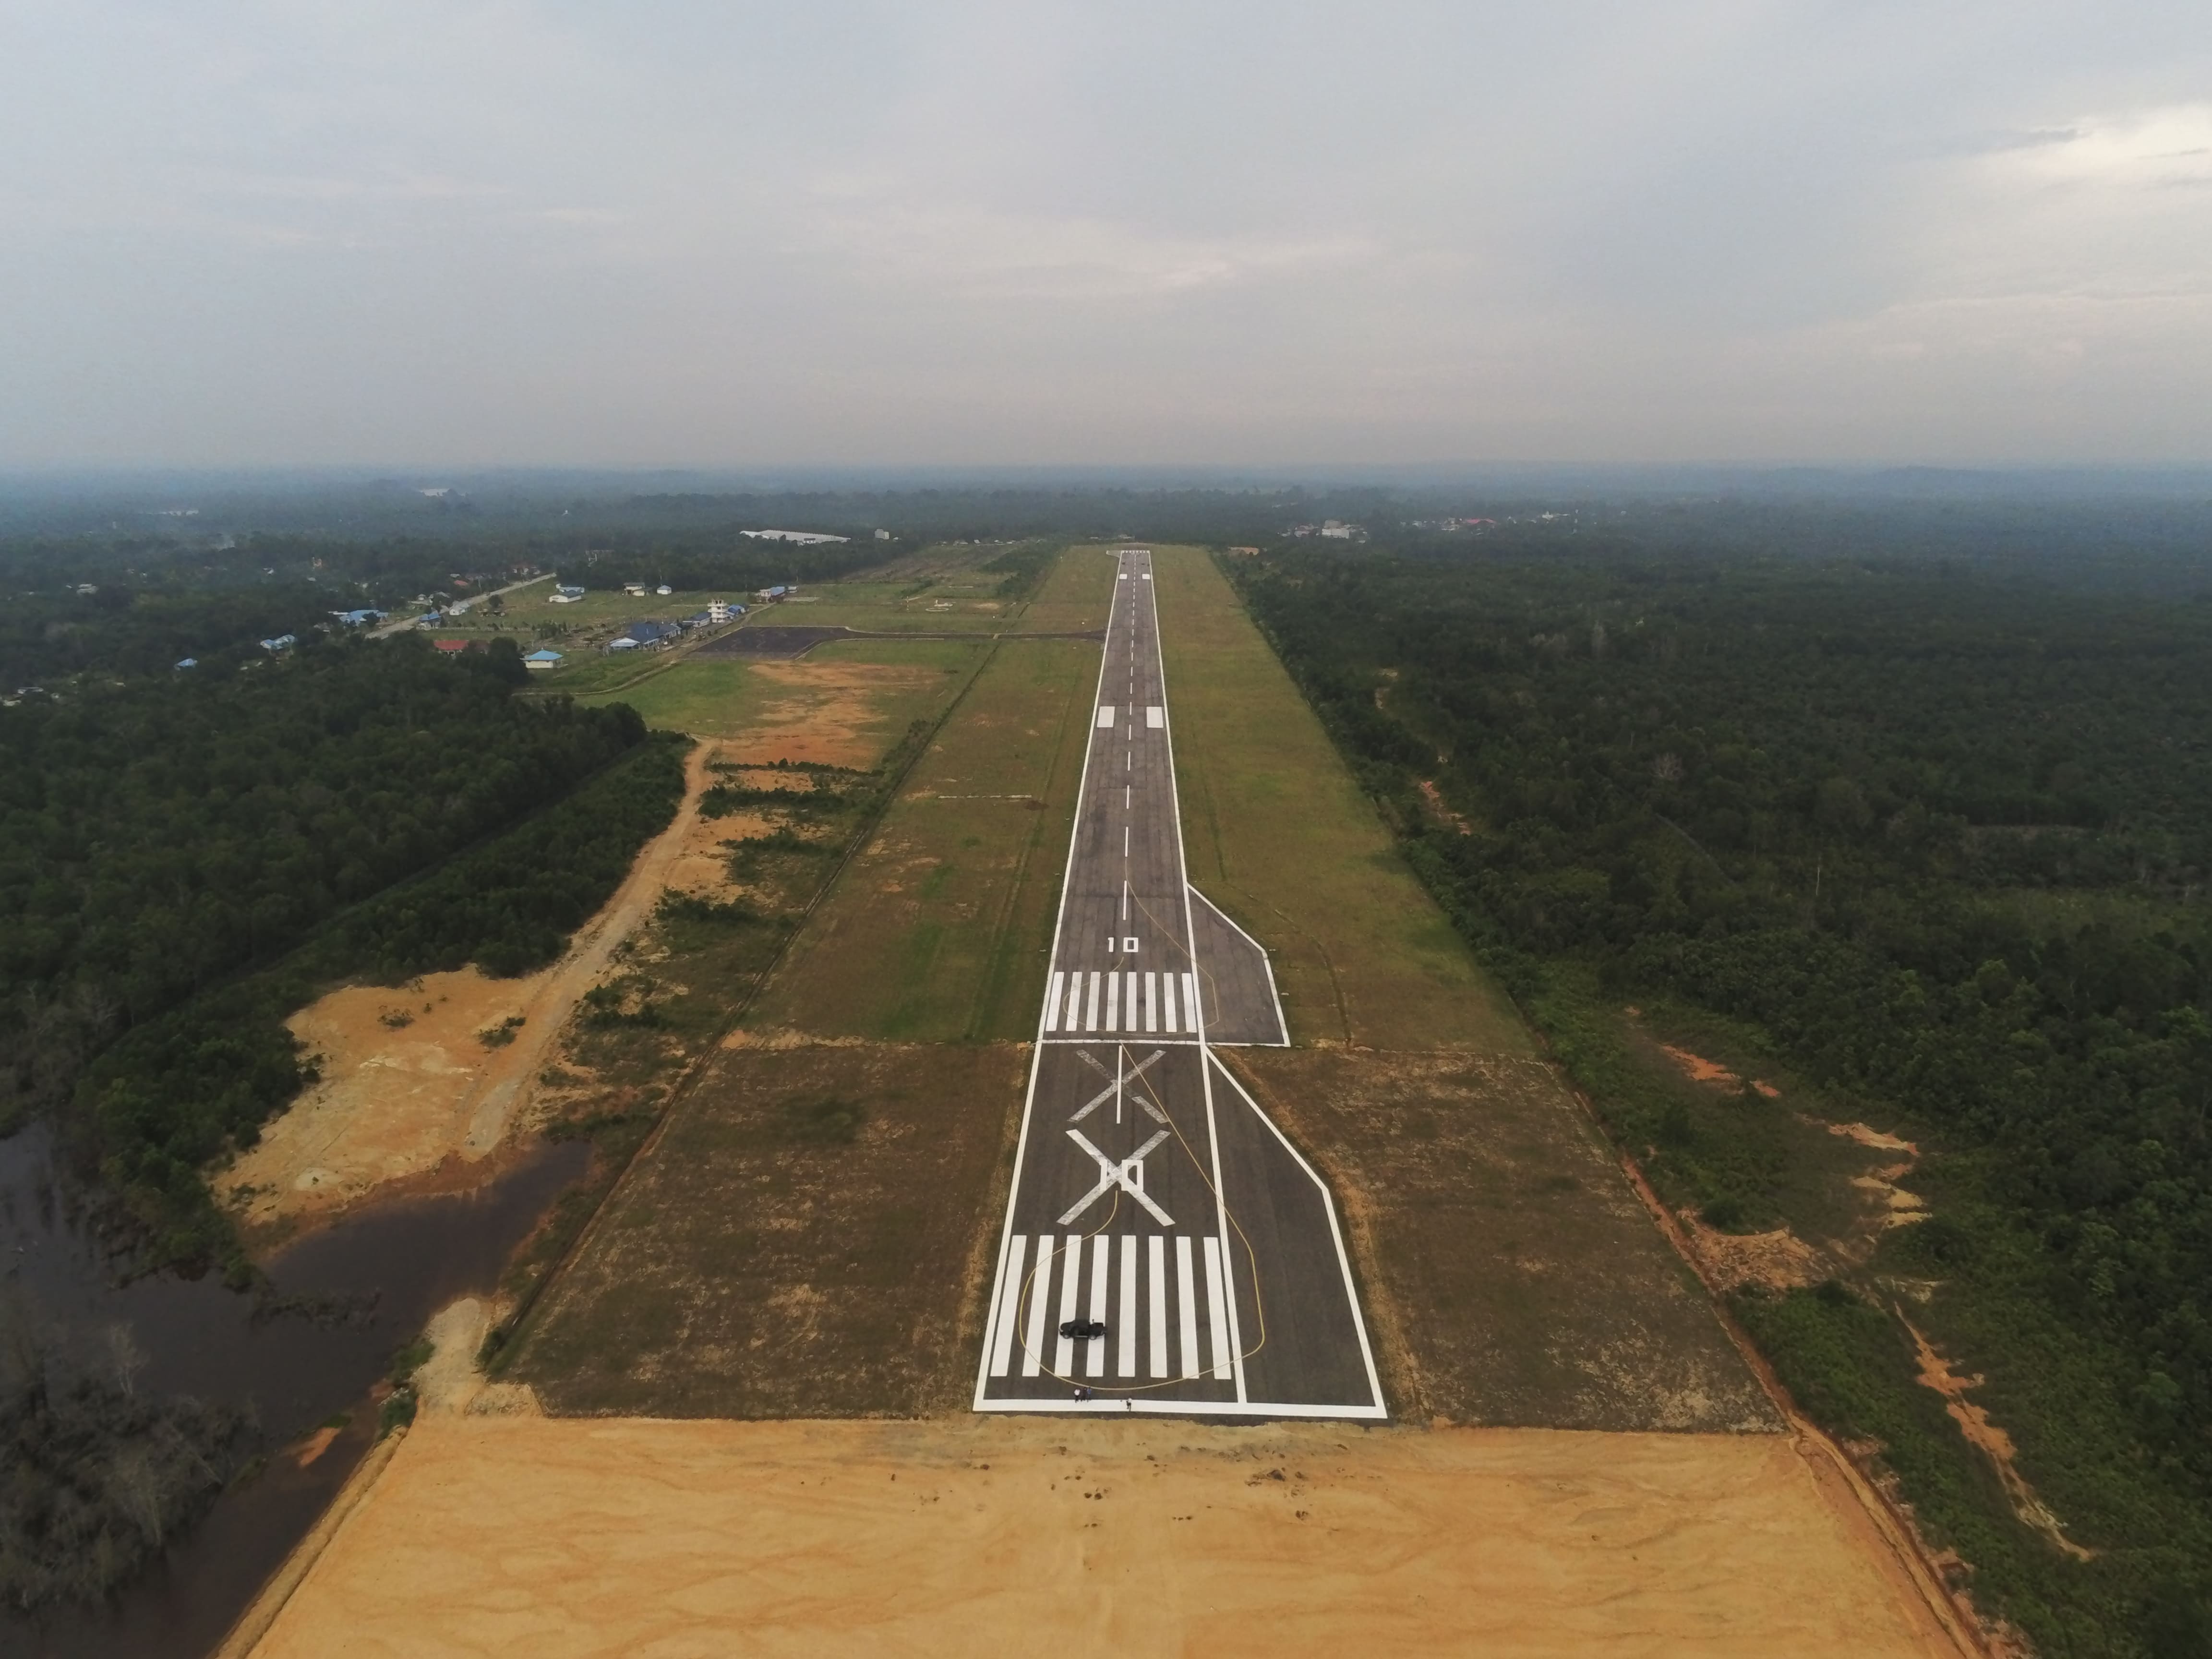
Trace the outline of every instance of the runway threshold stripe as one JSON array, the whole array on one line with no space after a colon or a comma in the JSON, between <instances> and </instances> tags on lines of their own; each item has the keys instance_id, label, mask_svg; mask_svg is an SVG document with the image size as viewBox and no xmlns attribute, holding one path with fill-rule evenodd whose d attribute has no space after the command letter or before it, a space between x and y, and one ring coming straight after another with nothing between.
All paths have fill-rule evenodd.
<instances>
[{"instance_id":1,"label":"runway threshold stripe","mask_svg":"<svg viewBox=\"0 0 2212 1659\"><path fill-rule=\"evenodd\" d=\"M1061 971L1054 971L1050 977L1045 1013L1045 1030L1049 1032L1059 1030L1062 997L1066 975Z\"/></svg>"},{"instance_id":2,"label":"runway threshold stripe","mask_svg":"<svg viewBox=\"0 0 2212 1659\"><path fill-rule=\"evenodd\" d=\"M1144 975L1144 1030L1147 1034L1158 1031L1157 997L1158 974L1153 971L1147 971Z\"/></svg>"},{"instance_id":3,"label":"runway threshold stripe","mask_svg":"<svg viewBox=\"0 0 2212 1659\"><path fill-rule=\"evenodd\" d=\"M1133 971L1126 973L1126 996L1125 1006L1127 1010L1126 1028L1133 1033L1136 1030L1138 1024L1139 975Z\"/></svg>"},{"instance_id":4,"label":"runway threshold stripe","mask_svg":"<svg viewBox=\"0 0 2212 1659\"><path fill-rule=\"evenodd\" d=\"M1064 1017L1066 1029L1072 1034L1079 1030L1083 983L1083 975L1079 972L1072 972L1067 975L1068 981Z\"/></svg>"},{"instance_id":5,"label":"runway threshold stripe","mask_svg":"<svg viewBox=\"0 0 2212 1659\"><path fill-rule=\"evenodd\" d=\"M1136 1374L1136 1335L1138 1315L1138 1240L1135 1235L1123 1235L1121 1240L1121 1284L1117 1375L1123 1378L1133 1378Z\"/></svg>"},{"instance_id":6,"label":"runway threshold stripe","mask_svg":"<svg viewBox=\"0 0 2212 1659\"><path fill-rule=\"evenodd\" d=\"M1010 1238L989 1373L994 1377L1006 1377L1009 1371L1013 1341L1019 1318L1019 1298L1028 1241L1027 1235L1015 1234Z\"/></svg>"},{"instance_id":7,"label":"runway threshold stripe","mask_svg":"<svg viewBox=\"0 0 2212 1659\"><path fill-rule=\"evenodd\" d=\"M1109 1240L1102 1235L1093 1238L1089 1318L1095 1322L1104 1324L1108 1310L1109 1279L1110 1260ZM1086 1354L1085 1376L1100 1378L1106 1372L1107 1343L1103 1338L1096 1338L1085 1343Z\"/></svg>"},{"instance_id":8,"label":"runway threshold stripe","mask_svg":"<svg viewBox=\"0 0 2212 1659\"><path fill-rule=\"evenodd\" d=\"M1040 1374L1047 1322L1049 1291L1049 1269L1053 1244L1051 1235L1040 1235L1037 1240L1037 1256L1030 1277L1031 1291L1021 1369L1022 1376L1031 1378Z\"/></svg>"},{"instance_id":9,"label":"runway threshold stripe","mask_svg":"<svg viewBox=\"0 0 2212 1659\"><path fill-rule=\"evenodd\" d=\"M1067 1235L1065 1241L1059 1322L1064 1323L1077 1317L1083 1237L1079 1235ZM1062 1378L1070 1374L1073 1362L1073 1343L1072 1338L1057 1336L1053 1371Z\"/></svg>"},{"instance_id":10,"label":"runway threshold stripe","mask_svg":"<svg viewBox=\"0 0 2212 1659\"><path fill-rule=\"evenodd\" d=\"M1195 975L1186 972L1181 975L1184 1007L1183 1031L1187 1034L1195 1034L1198 1029L1197 991Z\"/></svg>"},{"instance_id":11,"label":"runway threshold stripe","mask_svg":"<svg viewBox=\"0 0 2212 1659\"><path fill-rule=\"evenodd\" d=\"M1088 974L1088 992L1084 1029L1087 1031L1097 1030L1100 972L1094 970Z\"/></svg>"},{"instance_id":12,"label":"runway threshold stripe","mask_svg":"<svg viewBox=\"0 0 2212 1659\"><path fill-rule=\"evenodd\" d=\"M1171 972L1162 974L1164 1029L1169 1034L1177 1031L1176 984L1176 975Z\"/></svg>"},{"instance_id":13,"label":"runway threshold stripe","mask_svg":"<svg viewBox=\"0 0 2212 1659\"><path fill-rule=\"evenodd\" d=\"M1149 1375L1157 1380L1169 1376L1169 1360L1166 1317L1167 1304L1164 1265L1164 1235L1155 1234L1149 1236Z\"/></svg>"},{"instance_id":14,"label":"runway threshold stripe","mask_svg":"<svg viewBox=\"0 0 2212 1659\"><path fill-rule=\"evenodd\" d=\"M1104 1030L1111 1032L1120 1030L1119 1010L1120 975L1109 972L1106 976L1106 1008Z\"/></svg>"},{"instance_id":15,"label":"runway threshold stripe","mask_svg":"<svg viewBox=\"0 0 2212 1659\"><path fill-rule=\"evenodd\" d=\"M1218 1380L1232 1380L1228 1325L1224 1305L1224 1280L1220 1240L1210 1235L1203 1240L1211 1340L1213 1359L1212 1376Z\"/></svg>"},{"instance_id":16,"label":"runway threshold stripe","mask_svg":"<svg viewBox=\"0 0 2212 1659\"><path fill-rule=\"evenodd\" d=\"M1188 1235L1177 1235L1176 1242L1179 1326L1182 1367L1179 1376L1188 1380L1199 1376L1199 1347L1196 1325L1197 1308L1191 1240Z\"/></svg>"}]
</instances>

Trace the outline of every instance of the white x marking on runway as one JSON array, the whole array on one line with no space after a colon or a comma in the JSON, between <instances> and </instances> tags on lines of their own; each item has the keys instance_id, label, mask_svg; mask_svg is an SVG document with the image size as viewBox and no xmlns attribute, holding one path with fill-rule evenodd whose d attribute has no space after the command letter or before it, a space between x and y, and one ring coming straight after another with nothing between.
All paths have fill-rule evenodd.
<instances>
[{"instance_id":1,"label":"white x marking on runway","mask_svg":"<svg viewBox=\"0 0 2212 1659\"><path fill-rule=\"evenodd\" d=\"M1071 1115L1070 1122L1079 1122L1128 1084L1133 1082L1156 1061L1164 1057L1164 1049L1160 1049L1111 1082L1105 1088ZM1138 1104L1158 1121L1165 1124L1170 1121L1150 1099L1139 1096ZM1106 1075L1104 1066L1085 1050L1078 1050L1079 1057L1103 1075ZM1117 1105L1116 1121L1121 1120Z\"/></svg>"},{"instance_id":2,"label":"white x marking on runway","mask_svg":"<svg viewBox=\"0 0 2212 1659\"><path fill-rule=\"evenodd\" d=\"M1105 1194L1117 1187L1127 1192L1163 1226L1171 1227L1176 1224L1144 1191L1142 1184L1142 1160L1169 1137L1166 1130L1158 1131L1135 1152L1118 1164L1094 1146L1078 1130L1069 1129L1066 1134L1097 1163L1101 1174L1097 1184L1058 1219L1060 1225L1067 1225Z\"/></svg>"}]
</instances>

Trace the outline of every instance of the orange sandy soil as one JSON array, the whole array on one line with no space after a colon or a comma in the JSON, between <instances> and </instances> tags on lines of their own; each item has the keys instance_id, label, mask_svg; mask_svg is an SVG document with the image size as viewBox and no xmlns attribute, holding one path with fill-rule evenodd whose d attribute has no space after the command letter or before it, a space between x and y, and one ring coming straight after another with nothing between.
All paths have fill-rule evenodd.
<instances>
[{"instance_id":1,"label":"orange sandy soil","mask_svg":"<svg viewBox=\"0 0 2212 1659\"><path fill-rule=\"evenodd\" d=\"M420 1420L253 1650L259 1659L341 1656L915 1655L1439 1655L1875 1659L1960 1654L1838 1479L1785 1436L1618 1435L1500 1430L1359 1431L1333 1424L1224 1428L1180 1422L678 1422L429 1414Z\"/></svg>"},{"instance_id":2,"label":"orange sandy soil","mask_svg":"<svg viewBox=\"0 0 2212 1659\"><path fill-rule=\"evenodd\" d=\"M527 1121L530 1091L575 1002L605 974L617 949L647 919L665 885L708 891L713 843L745 830L732 820L701 820L696 811L714 746L701 744L689 759L687 795L670 828L647 845L614 896L576 936L561 962L539 975L510 980L487 980L474 969L424 976L406 988L349 987L329 994L294 1016L288 1025L320 1059L322 1080L301 1095L222 1176L217 1185L248 1226L262 1233L337 1211L392 1184L471 1186L490 1175L515 1126ZM510 1044L488 1047L478 1035L519 1014L523 1020ZM404 1027L386 1024L385 1016L409 1017Z\"/></svg>"},{"instance_id":3,"label":"orange sandy soil","mask_svg":"<svg viewBox=\"0 0 2212 1659\"><path fill-rule=\"evenodd\" d=\"M756 663L748 671L755 683L769 690L743 737L726 742L723 750L727 759L757 764L778 759L865 769L875 767L897 733L885 731L882 708L899 698L939 684L941 672L935 668L831 660Z\"/></svg>"}]
</instances>

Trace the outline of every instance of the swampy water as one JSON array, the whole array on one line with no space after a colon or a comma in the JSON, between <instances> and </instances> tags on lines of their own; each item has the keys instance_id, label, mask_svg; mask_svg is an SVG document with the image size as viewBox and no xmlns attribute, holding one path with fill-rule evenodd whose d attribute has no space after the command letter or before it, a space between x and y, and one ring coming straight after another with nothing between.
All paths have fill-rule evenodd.
<instances>
[{"instance_id":1,"label":"swampy water","mask_svg":"<svg viewBox=\"0 0 2212 1659\"><path fill-rule=\"evenodd\" d=\"M65 1350L90 1359L112 1326L125 1326L147 1363L136 1381L141 1396L185 1395L253 1407L259 1425L248 1453L268 1453L267 1467L226 1492L206 1517L110 1608L52 1607L32 1619L0 1613L0 1651L15 1659L197 1659L211 1651L284 1554L303 1535L370 1444L375 1425L368 1391L438 1308L458 1297L492 1290L509 1255L590 1158L586 1144L538 1145L476 1194L409 1198L376 1206L304 1237L266 1263L275 1301L231 1292L212 1273L193 1280L164 1273L121 1283L56 1164L49 1131L35 1124L0 1144L0 1285L13 1317L30 1310ZM350 1413L350 1426L312 1463L299 1465L295 1442L338 1413Z\"/></svg>"}]
</instances>

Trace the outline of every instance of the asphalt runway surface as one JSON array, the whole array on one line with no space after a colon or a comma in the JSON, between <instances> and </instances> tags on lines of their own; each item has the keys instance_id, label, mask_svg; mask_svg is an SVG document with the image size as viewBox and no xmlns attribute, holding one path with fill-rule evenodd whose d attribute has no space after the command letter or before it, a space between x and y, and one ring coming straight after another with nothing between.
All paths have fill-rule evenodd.
<instances>
[{"instance_id":1,"label":"asphalt runway surface","mask_svg":"<svg viewBox=\"0 0 2212 1659\"><path fill-rule=\"evenodd\" d=\"M1213 1051L1219 1047L1288 1042L1265 951L1187 883L1150 552L1121 549L1089 748L978 1376L975 1410L1377 1419L1387 1415L1334 1206L1325 1184L1240 1087ZM1097 1336L1060 1334L1070 1321L1104 1327Z\"/></svg>"}]
</instances>

